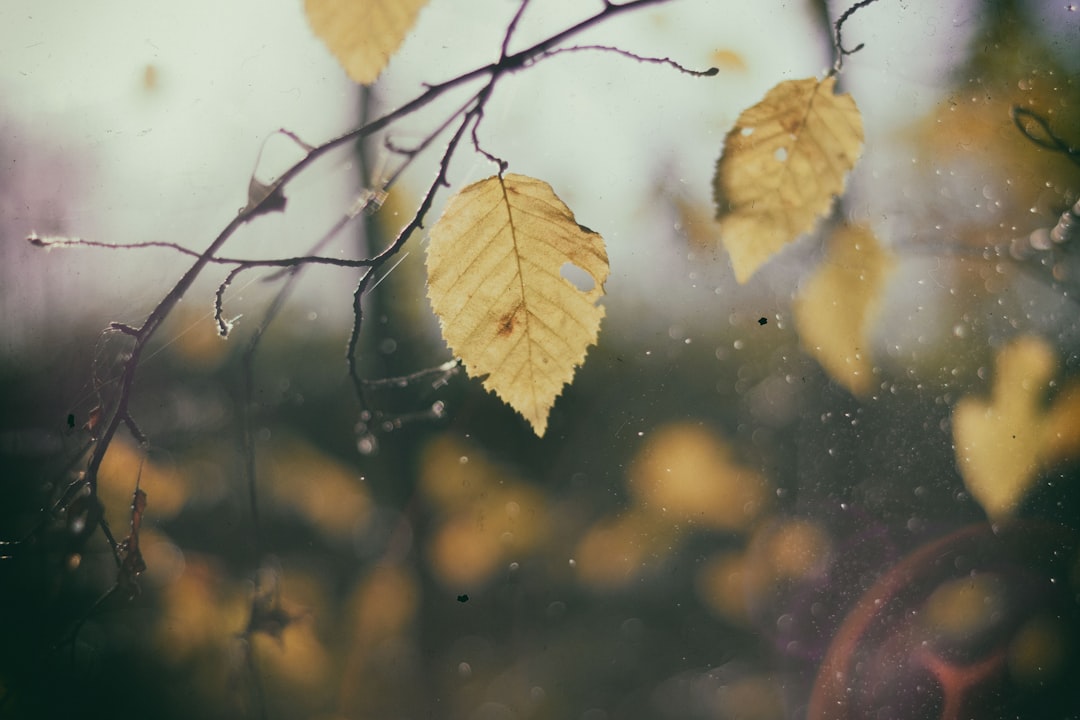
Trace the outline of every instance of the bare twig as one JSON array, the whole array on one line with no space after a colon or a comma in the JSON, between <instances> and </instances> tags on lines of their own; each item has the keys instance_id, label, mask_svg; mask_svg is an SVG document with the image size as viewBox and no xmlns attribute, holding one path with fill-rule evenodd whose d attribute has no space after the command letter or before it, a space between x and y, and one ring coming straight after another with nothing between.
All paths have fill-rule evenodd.
<instances>
[{"instance_id":1,"label":"bare twig","mask_svg":"<svg viewBox=\"0 0 1080 720\"><path fill-rule=\"evenodd\" d=\"M517 26L530 0L522 0L520 5L508 26L502 43L500 57L506 59L508 52L508 47Z\"/></svg>"},{"instance_id":2,"label":"bare twig","mask_svg":"<svg viewBox=\"0 0 1080 720\"><path fill-rule=\"evenodd\" d=\"M86 468L64 493L56 507L68 507L85 497L91 508L99 509L98 477L103 460L118 431L124 426L144 449L148 441L129 411L138 372L152 339L179 302L210 264L233 265L215 295L215 319L223 335L229 328L223 316L224 294L241 272L259 267L279 268L290 277L273 300L244 353L244 390L243 441L247 451L245 464L258 555L262 551L255 480L256 472L250 408L253 402L253 362L260 340L288 298L300 269L312 264L360 269L360 277L353 295L354 320L346 351L349 374L361 402L367 386L358 372L358 348L363 319L363 297L374 285L377 271L401 250L413 233L421 228L440 188L448 185L449 165L466 132L471 131L475 148L505 167L505 162L481 150L476 133L486 105L498 81L560 51L559 47L573 36L613 17L668 0L633 0L619 4L606 0L600 11L516 53L508 52L511 39L529 1L522 1L503 38L499 59L441 83L429 85L416 97L396 109L314 147L287 130L279 130L303 151L303 155L273 180L264 183L251 174L248 202L199 253L174 243L155 241L123 244L30 235L28 241L41 248L88 247L108 249L164 248L194 259L140 325L113 322L102 336L118 332L130 339L131 347L107 357L110 373L98 373L95 358L94 391L100 396L99 419L93 423L91 444L82 455ZM319 159L335 149L377 134L450 92L480 80L486 81L415 149L398 153L406 156L403 164L381 188L361 197L307 255L261 260L220 256L223 247L241 227L257 216L286 209L285 189ZM457 127L447 143L434 178L413 217L388 246L362 259L329 258L316 254L321 246L373 203L379 204L387 189L415 156L456 123ZM101 512L95 512L94 521L109 542L118 566L117 584L94 604L90 613L116 591L120 584L131 585L141 568L137 544L145 498L136 484L132 514L132 532L121 544L116 541ZM665 58L646 58L612 48L606 49L640 61L665 64L695 75L715 74L715 70L698 73ZM458 368L456 364L433 371L441 383ZM439 402L418 416L438 417L443 413Z\"/></svg>"},{"instance_id":3,"label":"bare twig","mask_svg":"<svg viewBox=\"0 0 1080 720\"><path fill-rule=\"evenodd\" d=\"M585 51L598 51L612 53L643 63L665 65L685 74L697 77L711 77L719 74L719 68L713 67L703 70L694 70L686 67L670 58L663 58L644 56L613 46L597 45L581 45L553 49L536 58L535 63L561 54Z\"/></svg>"},{"instance_id":4,"label":"bare twig","mask_svg":"<svg viewBox=\"0 0 1080 720\"><path fill-rule=\"evenodd\" d=\"M844 24L858 11L878 1L876 0L861 0L844 11L834 24L834 50L836 54L836 58L833 69L833 73L838 73L842 68L843 62L843 58L858 52L864 48L864 43L860 43L853 48L849 49L844 47L842 37L842 32Z\"/></svg>"}]
</instances>

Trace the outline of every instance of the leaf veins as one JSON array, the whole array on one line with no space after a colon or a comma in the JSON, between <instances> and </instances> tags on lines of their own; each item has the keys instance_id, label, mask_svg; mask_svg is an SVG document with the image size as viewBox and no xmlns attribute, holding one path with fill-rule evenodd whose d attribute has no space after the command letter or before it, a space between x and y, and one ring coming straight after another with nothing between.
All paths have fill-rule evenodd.
<instances>
[{"instance_id":1,"label":"leaf veins","mask_svg":"<svg viewBox=\"0 0 1080 720\"><path fill-rule=\"evenodd\" d=\"M432 228L428 256L428 294L447 343L472 377L486 377L483 384L528 420L539 437L544 435L551 406L597 339L604 308L596 305L610 269L602 237L577 223L572 212L562 203L548 184L524 175L494 176L468 186L450 200L442 216ZM566 262L579 267L593 277L594 288L584 293L559 274Z\"/></svg>"},{"instance_id":2,"label":"leaf veins","mask_svg":"<svg viewBox=\"0 0 1080 720\"><path fill-rule=\"evenodd\" d=\"M366 85L373 84L414 25L420 11L428 0L305 0L305 13L311 27L354 81Z\"/></svg>"},{"instance_id":3,"label":"leaf veins","mask_svg":"<svg viewBox=\"0 0 1080 720\"><path fill-rule=\"evenodd\" d=\"M850 95L834 95L835 76L819 82L813 78L781 82L769 91L761 102L745 110L727 136L714 178L714 193L721 230L721 239L730 256L737 281L745 282L757 269L789 243L810 230L829 209L835 196L842 192L847 175L861 154L863 139L862 117Z\"/></svg>"}]
</instances>

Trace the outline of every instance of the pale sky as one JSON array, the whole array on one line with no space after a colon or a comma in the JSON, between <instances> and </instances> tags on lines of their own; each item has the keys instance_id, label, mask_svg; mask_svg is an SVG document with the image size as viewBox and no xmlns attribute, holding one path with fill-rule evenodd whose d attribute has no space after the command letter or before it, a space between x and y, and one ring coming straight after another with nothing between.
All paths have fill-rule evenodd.
<instances>
[{"instance_id":1,"label":"pale sky","mask_svg":"<svg viewBox=\"0 0 1080 720\"><path fill-rule=\"evenodd\" d=\"M82 297L78 311L97 305L102 318L140 319L187 265L169 252L117 254L90 250L39 252L21 240L31 230L116 242L167 240L195 248L204 247L245 202L248 179L261 143L277 128L286 127L316 145L355 124L356 90L307 26L299 0L166 3L111 0L90 5L59 0L6 0L0 7L0 144L17 158L13 182L22 190L3 205L3 254L8 266L0 299L10 348L22 327L55 318L73 305L54 286ZM705 264L672 241L670 207L659 196L662 187L708 209L711 176L725 133L739 113L779 80L821 75L831 63L826 42L801 2L675 1L626 16L577 39L579 43L615 44L639 54L671 57L690 67L708 68L719 50L743 65L725 65L717 77L698 79L602 53L576 53L547 61L499 86L480 133L487 149L511 161L511 170L548 180L583 222L605 235L613 265L609 292L649 299L659 317L682 311L713 313L703 303L727 272L724 258ZM869 47L850 60L844 82L857 92L870 137L935 102L950 61L962 55L965 30L975 29L960 0L912 10L911 4L884 0L850 22L848 37ZM384 109L406 101L433 83L494 59L515 3L511 0L431 0L412 34L375 88ZM296 202L288 215L263 219L233 246L293 253L309 245L346 204L352 191L346 157L336 159L323 179L308 185L311 203ZM533 0L519 27L518 48L600 9L600 1ZM494 172L490 163L463 147L450 177L458 187ZM401 145L420 140L438 119L421 114L394 130ZM336 298L353 284L348 275L317 270L319 280L307 286ZM417 190L433 177L432 154L405 176L402 187ZM422 236L414 237L407 262L423 262ZM210 297L192 297L188 301L209 308ZM918 36L919 53L909 52L912 35ZM445 192L428 220L437 218Z\"/></svg>"}]
</instances>

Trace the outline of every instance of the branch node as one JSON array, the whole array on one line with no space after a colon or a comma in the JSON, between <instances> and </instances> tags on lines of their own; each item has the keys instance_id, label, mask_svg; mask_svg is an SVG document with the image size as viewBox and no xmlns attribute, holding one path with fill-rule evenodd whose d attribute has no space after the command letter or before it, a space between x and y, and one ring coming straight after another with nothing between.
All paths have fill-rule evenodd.
<instances>
[{"instance_id":1,"label":"branch node","mask_svg":"<svg viewBox=\"0 0 1080 720\"><path fill-rule=\"evenodd\" d=\"M114 321L109 323L109 329L114 330L133 337L138 338L140 334L140 330L124 323Z\"/></svg>"}]
</instances>

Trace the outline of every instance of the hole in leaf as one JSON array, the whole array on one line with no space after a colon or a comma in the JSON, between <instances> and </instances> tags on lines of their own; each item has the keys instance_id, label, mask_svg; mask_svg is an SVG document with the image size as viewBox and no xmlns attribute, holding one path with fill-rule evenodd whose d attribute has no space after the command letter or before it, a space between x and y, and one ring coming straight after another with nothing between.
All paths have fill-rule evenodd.
<instances>
[{"instance_id":1,"label":"hole in leaf","mask_svg":"<svg viewBox=\"0 0 1080 720\"><path fill-rule=\"evenodd\" d=\"M754 131L754 127L743 127L740 132L741 136L746 137L750 136Z\"/></svg>"},{"instance_id":2,"label":"hole in leaf","mask_svg":"<svg viewBox=\"0 0 1080 720\"><path fill-rule=\"evenodd\" d=\"M583 292L590 292L595 286L595 282L592 276L587 272L581 268L568 262L563 264L560 270L560 275L574 286L574 287Z\"/></svg>"},{"instance_id":3,"label":"hole in leaf","mask_svg":"<svg viewBox=\"0 0 1080 720\"><path fill-rule=\"evenodd\" d=\"M774 157L777 161L782 163L785 162L788 156L787 149L783 147L778 147L774 153Z\"/></svg>"}]
</instances>

